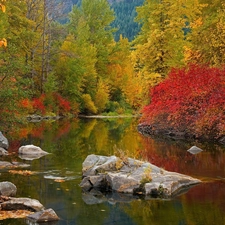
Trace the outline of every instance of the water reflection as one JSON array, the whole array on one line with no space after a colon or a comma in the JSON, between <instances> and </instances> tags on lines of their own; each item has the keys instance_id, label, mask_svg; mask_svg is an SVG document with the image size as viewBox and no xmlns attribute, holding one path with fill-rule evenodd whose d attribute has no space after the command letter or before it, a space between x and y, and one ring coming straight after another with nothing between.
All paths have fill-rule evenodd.
<instances>
[{"instance_id":1,"label":"water reflection","mask_svg":"<svg viewBox=\"0 0 225 225\"><path fill-rule=\"evenodd\" d=\"M17 131L12 131L8 137L10 144L10 156L2 157L3 160L22 162L30 165L29 170L34 171L34 175L26 176L10 173L6 170L1 170L1 180L7 180L13 182L18 188L17 197L30 197L38 200L47 208L52 208L61 219L56 223L57 225L80 224L84 225L119 224L139 225L156 224L162 225L167 224L198 225L225 224L224 211L225 207L225 160L224 147L215 144L161 139L154 139L150 137L144 137L137 132L136 127L139 120L124 118L122 119L75 119L71 121L58 121L54 122L46 121L42 123L29 124ZM129 202L123 201L104 201L97 204L90 204L85 200L85 196L80 187L82 163L88 154L99 154L108 156L116 153L119 148L131 157L147 160L156 165L168 170L182 173L202 179L207 182L193 188L186 193L172 200L164 201L156 199L147 200L133 199ZM19 158L17 154L19 146L28 144L33 144L39 146L50 154L39 159L29 160ZM0 224L22 225L27 224L26 220L11 220L2 220ZM186 151L194 144L203 150L200 154L193 155Z\"/></svg>"}]
</instances>

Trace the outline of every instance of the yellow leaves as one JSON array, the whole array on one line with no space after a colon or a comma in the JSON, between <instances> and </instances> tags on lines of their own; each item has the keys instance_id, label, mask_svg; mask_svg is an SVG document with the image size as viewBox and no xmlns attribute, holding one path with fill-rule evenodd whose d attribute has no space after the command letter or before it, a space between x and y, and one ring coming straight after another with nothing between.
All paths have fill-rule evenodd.
<instances>
[{"instance_id":1,"label":"yellow leaves","mask_svg":"<svg viewBox=\"0 0 225 225\"><path fill-rule=\"evenodd\" d=\"M1 9L4 14L6 10L6 7L4 5L0 4L0 9Z\"/></svg>"},{"instance_id":2,"label":"yellow leaves","mask_svg":"<svg viewBox=\"0 0 225 225\"><path fill-rule=\"evenodd\" d=\"M109 100L109 87L105 81L104 83L102 79L99 79L98 85L97 86L97 90L94 101L95 105L98 109L99 113L100 112L104 111L105 107Z\"/></svg>"},{"instance_id":3,"label":"yellow leaves","mask_svg":"<svg viewBox=\"0 0 225 225\"><path fill-rule=\"evenodd\" d=\"M13 218L13 219L20 218L25 218L29 215L33 213L33 212L26 210L15 210L11 211L0 211L0 220L3 220Z\"/></svg>"},{"instance_id":4,"label":"yellow leaves","mask_svg":"<svg viewBox=\"0 0 225 225\"><path fill-rule=\"evenodd\" d=\"M5 13L6 9L5 5L0 3L0 11L1 9L3 13ZM1 2L6 2L6 0L1 0Z\"/></svg>"},{"instance_id":5,"label":"yellow leaves","mask_svg":"<svg viewBox=\"0 0 225 225\"><path fill-rule=\"evenodd\" d=\"M203 23L202 18L203 17L199 17L199 18L195 20L195 21L190 24L193 29L200 27Z\"/></svg>"},{"instance_id":6,"label":"yellow leaves","mask_svg":"<svg viewBox=\"0 0 225 225\"><path fill-rule=\"evenodd\" d=\"M9 170L9 173L13 174L17 174L25 176L29 176L33 174L34 174L34 172L26 170Z\"/></svg>"},{"instance_id":7,"label":"yellow leaves","mask_svg":"<svg viewBox=\"0 0 225 225\"><path fill-rule=\"evenodd\" d=\"M0 47L7 47L7 41L4 37L1 41L0 39Z\"/></svg>"},{"instance_id":8,"label":"yellow leaves","mask_svg":"<svg viewBox=\"0 0 225 225\"><path fill-rule=\"evenodd\" d=\"M55 179L54 181L58 183L62 183L66 181L63 179Z\"/></svg>"},{"instance_id":9,"label":"yellow leaves","mask_svg":"<svg viewBox=\"0 0 225 225\"><path fill-rule=\"evenodd\" d=\"M187 63L191 61L192 62L198 62L198 60L201 56L200 52L198 51L194 51L190 48L186 46L182 47L184 48L184 62Z\"/></svg>"},{"instance_id":10,"label":"yellow leaves","mask_svg":"<svg viewBox=\"0 0 225 225\"><path fill-rule=\"evenodd\" d=\"M88 94L83 94L82 99L84 103L84 107L88 112L92 114L96 114L97 113L97 109L90 95Z\"/></svg>"}]
</instances>

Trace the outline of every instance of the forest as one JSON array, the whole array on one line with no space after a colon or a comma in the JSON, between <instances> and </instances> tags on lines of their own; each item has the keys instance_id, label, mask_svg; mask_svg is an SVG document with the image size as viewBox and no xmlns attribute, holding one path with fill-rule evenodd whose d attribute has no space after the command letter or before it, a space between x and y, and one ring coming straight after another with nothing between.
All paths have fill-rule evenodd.
<instances>
[{"instance_id":1,"label":"forest","mask_svg":"<svg viewBox=\"0 0 225 225\"><path fill-rule=\"evenodd\" d=\"M116 15L124 22L124 27L131 26L122 13L122 2L110 3L106 0L83 0L78 4L74 4L68 15L67 23L59 23L64 18L65 6L62 1L50 0L0 0L0 111L1 117L0 126L20 120L25 116L33 114L53 116L57 115L69 117L80 115L103 115L142 114L142 123L151 124L158 124L163 127L168 128L173 127L179 130L185 129L199 136L218 138L225 134L225 70L224 66L225 48L225 4L221 1L204 0L152 1L147 0L134 6L134 1L130 1L132 6L136 9L134 13L135 21L138 25L136 32L129 37L123 33L117 34ZM117 3L121 5L114 9L110 6Z\"/></svg>"}]
</instances>

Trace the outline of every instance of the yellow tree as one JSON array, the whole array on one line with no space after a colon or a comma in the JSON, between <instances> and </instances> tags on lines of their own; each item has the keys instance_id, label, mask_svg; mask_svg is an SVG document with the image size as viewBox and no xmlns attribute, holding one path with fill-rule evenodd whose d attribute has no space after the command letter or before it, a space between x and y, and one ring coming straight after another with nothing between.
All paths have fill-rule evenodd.
<instances>
[{"instance_id":1,"label":"yellow tree","mask_svg":"<svg viewBox=\"0 0 225 225\"><path fill-rule=\"evenodd\" d=\"M218 67L224 65L225 57L225 4L221 1L208 1L204 0L204 2L208 4L206 8L204 9L203 14L202 20L197 21L191 24L191 28L192 30L190 38L189 47L186 52L187 53L186 62L193 62L205 64L209 64L212 66Z\"/></svg>"},{"instance_id":2,"label":"yellow tree","mask_svg":"<svg viewBox=\"0 0 225 225\"><path fill-rule=\"evenodd\" d=\"M183 60L183 48L186 44L188 35L190 30L190 24L198 19L201 14L201 10L204 5L199 4L198 0L188 0L190 1L182 0L177 1L171 0L162 0L158 1L154 0L145 0L143 6L138 7L137 10L138 15L136 19L143 25L140 33L134 41L134 46L136 57L135 67L144 74L142 75L151 79L151 76L165 78L171 67L182 66Z\"/></svg>"},{"instance_id":3,"label":"yellow tree","mask_svg":"<svg viewBox=\"0 0 225 225\"><path fill-rule=\"evenodd\" d=\"M129 43L127 38L120 36L120 40L116 43L115 42L112 53L110 56L110 62L108 66L108 72L110 81L111 89L110 95L112 96L112 100L120 102L119 108L121 112L121 108L129 108L134 110L138 110L145 102L146 97L145 94L145 87L147 87L146 83L144 83L142 78L140 74L136 73L133 67L133 63L132 59L133 55L133 51L131 51L130 43Z\"/></svg>"},{"instance_id":4,"label":"yellow tree","mask_svg":"<svg viewBox=\"0 0 225 225\"><path fill-rule=\"evenodd\" d=\"M6 10L5 1L7 0L1 0L2 3L0 3L0 9L4 14ZM7 40L5 38L1 38L3 39L0 39L0 47L7 47ZM0 18L0 28L2 32L4 29L4 20L2 15Z\"/></svg>"}]
</instances>

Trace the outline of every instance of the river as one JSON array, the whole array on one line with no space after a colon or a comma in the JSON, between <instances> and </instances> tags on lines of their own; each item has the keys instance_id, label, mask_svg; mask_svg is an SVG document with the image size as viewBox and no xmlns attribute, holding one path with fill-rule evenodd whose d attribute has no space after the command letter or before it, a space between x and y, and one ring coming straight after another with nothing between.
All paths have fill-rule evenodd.
<instances>
[{"instance_id":1,"label":"river","mask_svg":"<svg viewBox=\"0 0 225 225\"><path fill-rule=\"evenodd\" d=\"M39 123L30 123L20 129L16 129L9 132L7 137L10 143L9 151L11 155L1 160L17 161L30 164L29 171L34 173L28 176L12 173L8 170L1 168L1 181L12 181L17 187L17 197L30 197L38 200L47 208L52 208L61 219L53 225L136 225L202 225L225 224L225 147L214 143L204 143L179 140L171 140L160 138L144 137L137 132L138 119L132 118L112 119L80 119L53 121L46 121ZM148 161L162 168L192 176L203 180L202 184L192 187L188 192L174 198L165 200L161 199L146 200L142 199L134 199L130 201L102 201L98 203L86 201L86 197L79 186L82 176L82 163L88 154L110 155L117 154L122 152L130 157ZM20 145L33 144L52 154L30 161L18 157L17 152ZM0 221L0 225L21 225L32 224L24 219L7 219ZM193 155L187 151L193 144L203 149L201 153Z\"/></svg>"}]
</instances>

